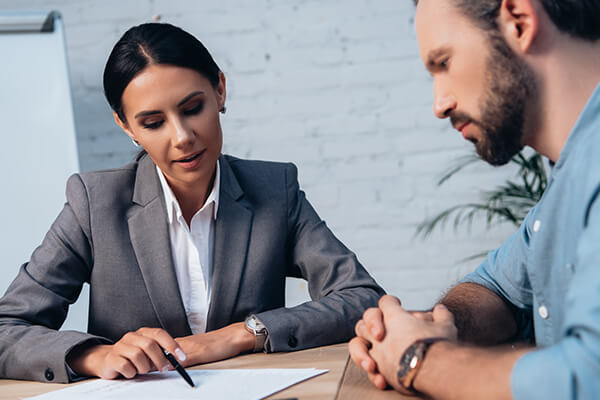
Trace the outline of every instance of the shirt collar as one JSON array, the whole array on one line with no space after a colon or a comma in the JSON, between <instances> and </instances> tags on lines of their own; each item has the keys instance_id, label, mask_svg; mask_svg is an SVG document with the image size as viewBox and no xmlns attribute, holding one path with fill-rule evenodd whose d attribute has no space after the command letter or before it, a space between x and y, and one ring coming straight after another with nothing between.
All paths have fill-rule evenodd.
<instances>
[{"instance_id":1,"label":"shirt collar","mask_svg":"<svg viewBox=\"0 0 600 400\"><path fill-rule=\"evenodd\" d=\"M156 165L156 169L163 192L165 200L167 214L169 225L174 221L174 215L178 221L183 216L178 202L159 167ZM216 220L220 195L220 161L217 159L215 178L212 189L204 204L198 212L202 211L212 203L214 202L213 213L213 219Z\"/></svg>"},{"instance_id":2,"label":"shirt collar","mask_svg":"<svg viewBox=\"0 0 600 400\"><path fill-rule=\"evenodd\" d=\"M587 136L588 131L593 134L597 134L597 127L594 125L598 123L598 117L600 114L600 83L592 94L578 118L576 123L567 140L561 152L554 169L559 170L565 162L569 154L579 140L579 138Z\"/></svg>"}]
</instances>

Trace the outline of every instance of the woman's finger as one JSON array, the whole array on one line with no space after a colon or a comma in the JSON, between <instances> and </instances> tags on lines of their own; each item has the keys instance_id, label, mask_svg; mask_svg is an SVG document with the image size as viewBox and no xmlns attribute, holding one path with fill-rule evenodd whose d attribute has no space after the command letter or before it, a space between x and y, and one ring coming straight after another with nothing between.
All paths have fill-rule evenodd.
<instances>
[{"instance_id":1,"label":"woman's finger","mask_svg":"<svg viewBox=\"0 0 600 400\"><path fill-rule=\"evenodd\" d=\"M146 357L151 361L153 369L159 371L166 372L170 365L169 361L166 358L162 348L157 341L152 338L140 335L138 340L136 341L135 345L141 349Z\"/></svg>"},{"instance_id":2,"label":"woman's finger","mask_svg":"<svg viewBox=\"0 0 600 400\"><path fill-rule=\"evenodd\" d=\"M125 378L130 379L137 375L137 370L135 366L126 358L117 353L112 353L107 356L105 367L104 365L103 370L103 378L112 379L117 378L119 375ZM117 376L114 375L114 372L117 372Z\"/></svg>"},{"instance_id":3,"label":"woman's finger","mask_svg":"<svg viewBox=\"0 0 600 400\"><path fill-rule=\"evenodd\" d=\"M138 337L137 341L124 343L117 342L115 345L114 352L117 356L124 358L130 362L136 370L136 374L144 374L154 370L154 364L148 356L143 348L144 344L141 343L147 339L140 337Z\"/></svg>"},{"instance_id":4,"label":"woman's finger","mask_svg":"<svg viewBox=\"0 0 600 400\"><path fill-rule=\"evenodd\" d=\"M137 332L156 341L159 346L173 354L181 362L185 361L188 357L175 340L169 333L162 329L158 328L140 328Z\"/></svg>"}]
</instances>

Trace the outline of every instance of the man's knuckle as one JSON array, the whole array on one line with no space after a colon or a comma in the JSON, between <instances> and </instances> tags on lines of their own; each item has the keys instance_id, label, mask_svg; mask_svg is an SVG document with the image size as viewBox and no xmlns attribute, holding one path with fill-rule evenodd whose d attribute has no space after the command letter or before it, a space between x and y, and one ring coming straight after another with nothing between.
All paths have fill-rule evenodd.
<instances>
[{"instance_id":1,"label":"man's knuckle","mask_svg":"<svg viewBox=\"0 0 600 400\"><path fill-rule=\"evenodd\" d=\"M361 335L362 327L364 324L363 320L360 320L355 326L355 332L357 336L359 336Z\"/></svg>"},{"instance_id":2,"label":"man's knuckle","mask_svg":"<svg viewBox=\"0 0 600 400\"><path fill-rule=\"evenodd\" d=\"M374 308L370 308L366 310L363 316L363 319L366 321L370 321L376 318L377 316L377 310L379 309Z\"/></svg>"}]
</instances>

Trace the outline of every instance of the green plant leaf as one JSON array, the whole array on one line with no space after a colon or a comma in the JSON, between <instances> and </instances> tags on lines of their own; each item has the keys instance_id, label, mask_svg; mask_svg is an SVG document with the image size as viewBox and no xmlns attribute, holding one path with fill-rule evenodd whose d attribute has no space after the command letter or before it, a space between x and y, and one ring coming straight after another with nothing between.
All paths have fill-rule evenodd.
<instances>
[{"instance_id":1,"label":"green plant leaf","mask_svg":"<svg viewBox=\"0 0 600 400\"><path fill-rule=\"evenodd\" d=\"M498 224L508 222L519 227L529 211L541 198L548 184L548 180L543 157L536 153L528 157L521 152L512 158L511 162L519 166L516 180L507 180L501 185L490 191L481 191L482 202L478 202L455 205L444 210L432 217L425 220L417 226L415 236L420 236L424 239L430 235L435 229L444 228L451 220L455 231L464 225L470 231L475 217L482 214L485 218L487 230ZM458 158L455 164L439 180L437 184L442 185L467 166L481 159L474 155L469 155ZM481 257L482 252L464 260Z\"/></svg>"}]
</instances>

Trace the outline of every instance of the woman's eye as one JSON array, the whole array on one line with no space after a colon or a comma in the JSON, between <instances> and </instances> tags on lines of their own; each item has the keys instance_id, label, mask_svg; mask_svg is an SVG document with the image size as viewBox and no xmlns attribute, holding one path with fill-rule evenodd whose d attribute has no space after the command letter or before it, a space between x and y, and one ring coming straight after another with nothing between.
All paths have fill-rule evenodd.
<instances>
[{"instance_id":1,"label":"woman's eye","mask_svg":"<svg viewBox=\"0 0 600 400\"><path fill-rule=\"evenodd\" d=\"M142 124L145 129L156 129L160 127L163 123L163 120L159 120L161 121L151 122L145 122Z\"/></svg>"},{"instance_id":2,"label":"woman's eye","mask_svg":"<svg viewBox=\"0 0 600 400\"><path fill-rule=\"evenodd\" d=\"M202 111L203 107L203 102L198 102L198 103L184 109L183 112L184 115L194 115Z\"/></svg>"}]
</instances>

